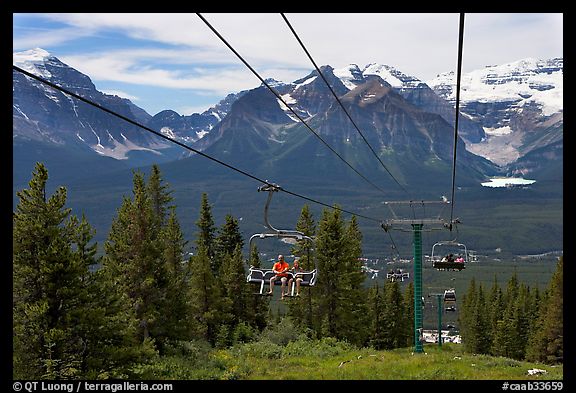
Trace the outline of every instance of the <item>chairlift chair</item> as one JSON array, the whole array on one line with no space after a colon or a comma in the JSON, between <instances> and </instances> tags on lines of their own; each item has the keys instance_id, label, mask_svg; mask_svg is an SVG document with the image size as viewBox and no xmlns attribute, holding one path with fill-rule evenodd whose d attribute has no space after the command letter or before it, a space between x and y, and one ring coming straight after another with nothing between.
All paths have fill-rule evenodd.
<instances>
[{"instance_id":1,"label":"chairlift chair","mask_svg":"<svg viewBox=\"0 0 576 393\"><path fill-rule=\"evenodd\" d=\"M456 302L456 298L455 291L454 289L448 289L444 291L444 295L443 296L444 302Z\"/></svg>"},{"instance_id":2,"label":"chairlift chair","mask_svg":"<svg viewBox=\"0 0 576 393\"><path fill-rule=\"evenodd\" d=\"M409 272L405 272L401 269L395 271L391 271L387 273L387 277L388 281L393 282L399 281L403 282L404 280L409 278L410 276Z\"/></svg>"},{"instance_id":3,"label":"chairlift chair","mask_svg":"<svg viewBox=\"0 0 576 393\"><path fill-rule=\"evenodd\" d=\"M465 269L467 263L468 255L466 247L464 244L451 240L453 241L443 241L435 243L432 248L432 255L429 257L432 262L432 266L438 270L459 271ZM451 260L446 257L451 255L455 257ZM462 258L459 261L457 257Z\"/></svg>"},{"instance_id":4,"label":"chairlift chair","mask_svg":"<svg viewBox=\"0 0 576 393\"><path fill-rule=\"evenodd\" d=\"M282 230L274 228L270 223L268 217L268 209L274 192L278 191L280 187L276 185L267 184L258 188L258 191L268 191L269 193L264 212L264 216L266 227L271 231L266 233L259 233L252 235L249 241L249 249L252 250L253 242L257 239L263 239L272 237L280 239L294 239L298 241L307 240L314 242L314 239L303 234L302 232L294 230ZM272 268L265 268L250 266L246 281L259 287L257 294L264 295L264 286L269 283L271 278L275 275ZM317 275L317 265L313 270L300 272L296 274L288 272L288 279L297 277L302 279L300 283L300 287L312 287L316 284L318 273ZM293 281L292 288L289 289L290 296L294 296L296 283ZM281 285L281 279L278 279L273 282L274 285Z\"/></svg>"}]
</instances>

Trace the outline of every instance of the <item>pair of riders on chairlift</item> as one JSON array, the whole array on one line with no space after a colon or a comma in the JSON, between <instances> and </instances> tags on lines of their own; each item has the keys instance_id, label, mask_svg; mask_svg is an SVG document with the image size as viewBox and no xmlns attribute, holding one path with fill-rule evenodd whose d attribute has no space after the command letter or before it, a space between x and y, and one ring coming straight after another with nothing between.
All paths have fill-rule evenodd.
<instances>
[{"instance_id":1,"label":"pair of riders on chairlift","mask_svg":"<svg viewBox=\"0 0 576 393\"><path fill-rule=\"evenodd\" d=\"M464 258L460 255L459 255L455 258L454 259L454 255L451 253L442 258L441 262L456 263L464 263Z\"/></svg>"}]
</instances>

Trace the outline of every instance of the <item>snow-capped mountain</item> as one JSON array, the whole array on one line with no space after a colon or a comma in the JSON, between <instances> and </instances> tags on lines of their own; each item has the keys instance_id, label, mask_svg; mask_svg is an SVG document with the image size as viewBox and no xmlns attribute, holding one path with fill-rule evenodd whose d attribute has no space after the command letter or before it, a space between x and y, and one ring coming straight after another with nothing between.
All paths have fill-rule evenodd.
<instances>
[{"instance_id":1,"label":"snow-capped mountain","mask_svg":"<svg viewBox=\"0 0 576 393\"><path fill-rule=\"evenodd\" d=\"M392 66L371 63L361 69L355 64L334 70L334 74L339 77L342 82L348 89L352 89L360 84L364 83L366 78L372 75L378 76L392 87L401 95L410 102L420 108L429 112L438 114L444 118L449 124L454 125L455 117L455 110L453 105L449 102L441 98L424 82L416 77L407 75ZM484 131L478 122L471 121L469 118L459 115L459 128L460 136L468 143L475 143L481 141L485 136Z\"/></svg>"},{"instance_id":2,"label":"snow-capped mountain","mask_svg":"<svg viewBox=\"0 0 576 393\"><path fill-rule=\"evenodd\" d=\"M563 58L539 60L529 58L501 65L488 66L483 69L472 71L461 76L460 111L483 126L486 137L480 143L469 145L471 151L484 156L501 165L512 163L529 152L526 147L533 147L525 143L526 139L535 140L533 133L550 128L550 118L562 125L563 101ZM455 102L456 77L453 72L438 75L427 83L438 95L451 103Z\"/></svg>"},{"instance_id":3,"label":"snow-capped mountain","mask_svg":"<svg viewBox=\"0 0 576 393\"><path fill-rule=\"evenodd\" d=\"M265 85L249 91L232 104L230 112L203 140L205 153L242 168L249 168L287 182L297 176L305 177L314 174L323 178L356 181L354 174L331 154L326 145L331 146L342 153L348 163L394 189L394 182L373 157L365 144L365 140L380 154L381 158L405 184L417 184L432 187L447 186L448 176L442 176L449 170L452 160L453 131L451 125L438 114L430 113L406 100L398 91L376 74L359 75L354 85L345 83L333 73L332 67L324 66L320 70L362 133L362 138L346 115L317 71L291 83L273 83L281 101ZM499 168L483 158L466 151L460 138L458 156L465 185L476 184L489 173L496 174ZM294 111L305 120L306 126L296 119ZM182 167L193 167L188 162Z\"/></svg>"},{"instance_id":4,"label":"snow-capped mountain","mask_svg":"<svg viewBox=\"0 0 576 393\"><path fill-rule=\"evenodd\" d=\"M13 135L15 142L29 140L67 146L71 148L84 149L88 148L101 155L125 161L132 152L138 151L157 156L162 156L162 151L171 147L168 143L148 133L144 133L137 127L121 120L99 109L73 98L34 79L14 70L13 75L13 118L14 122ZM150 120L150 115L127 100L113 95L108 95L98 91L89 77L68 66L44 50L39 48L14 54L13 61L15 65L105 107L109 108L126 117L144 122Z\"/></svg>"},{"instance_id":5,"label":"snow-capped mountain","mask_svg":"<svg viewBox=\"0 0 576 393\"><path fill-rule=\"evenodd\" d=\"M415 131L396 129L400 127L440 127L432 118L423 119L424 113L438 115L450 127L454 122L454 75L446 73L426 83L391 66L372 63L361 68L355 64L336 69L330 66L321 67L323 78L315 71L289 84L270 79L265 82L277 91L283 100L278 99L265 86L228 95L217 105L202 113L184 116L168 109L151 116L128 100L98 92L89 77L64 64L46 51L38 49L13 54L14 64L164 134L199 150L206 150L224 137L244 146L241 154L250 154L250 149L265 149L269 143L282 144L291 139L290 130L300 123L295 111L303 120L316 122L319 134L349 143L359 137L323 79L327 80L333 91L357 114L352 117L373 135L368 135L379 151L403 148ZM554 144L556 157L562 142L562 58L545 61L527 60L491 67L465 74L462 79L461 110L459 133L468 151L502 165L510 164L536 148L540 153L536 157L546 156L545 144ZM13 127L14 144L31 140L95 152L101 156L127 161L132 166L173 160L188 156L189 152L87 104L78 101L14 70ZM435 141L423 142L433 155L443 151L451 140L438 133ZM399 122L393 113L370 104L374 102L408 116L417 118ZM228 150L235 150L231 141L220 143ZM545 137L549 129L555 129L554 138ZM525 168L516 166L513 170L522 172ZM531 169L538 163L531 159ZM419 110L406 110L410 105Z\"/></svg>"},{"instance_id":6,"label":"snow-capped mountain","mask_svg":"<svg viewBox=\"0 0 576 393\"><path fill-rule=\"evenodd\" d=\"M501 65L488 66L483 69L473 71L462 75L460 97L462 110L474 116L474 109L471 104L477 102L485 103L506 102L513 104L513 109L519 109L530 106L537 106L546 117L563 110L563 58L557 58L546 60L538 60L530 58ZM452 71L438 76L426 83L443 98L451 102L455 102L455 75Z\"/></svg>"},{"instance_id":7,"label":"snow-capped mountain","mask_svg":"<svg viewBox=\"0 0 576 393\"><path fill-rule=\"evenodd\" d=\"M139 128L65 94L19 72L13 71L13 131L14 143L33 141L84 150L88 148L99 155L129 162L134 166L153 161L163 162L176 159L182 155L182 150L177 148L171 143ZM193 143L205 136L226 114L231 104L240 94L230 94L217 105L201 114L182 116L173 111L167 110L152 116L128 100L114 95L108 95L97 90L89 77L68 66L43 49L35 48L30 50L13 54L13 64L26 71L38 76L151 128L167 136L184 143Z\"/></svg>"}]
</instances>

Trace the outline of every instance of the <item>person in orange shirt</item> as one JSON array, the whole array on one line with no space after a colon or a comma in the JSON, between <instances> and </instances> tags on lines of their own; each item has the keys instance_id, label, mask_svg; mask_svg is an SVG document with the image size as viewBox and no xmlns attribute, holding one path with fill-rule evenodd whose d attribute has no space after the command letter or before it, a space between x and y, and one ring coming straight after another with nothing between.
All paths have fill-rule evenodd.
<instances>
[{"instance_id":1,"label":"person in orange shirt","mask_svg":"<svg viewBox=\"0 0 576 393\"><path fill-rule=\"evenodd\" d=\"M279 255L278 260L273 267L273 271L275 274L270 280L270 288L268 294L272 296L274 285L274 283L279 277L281 281L281 298L283 299L285 295L285 289L289 274L288 275L288 271L290 267L288 263L284 259L283 255Z\"/></svg>"}]
</instances>

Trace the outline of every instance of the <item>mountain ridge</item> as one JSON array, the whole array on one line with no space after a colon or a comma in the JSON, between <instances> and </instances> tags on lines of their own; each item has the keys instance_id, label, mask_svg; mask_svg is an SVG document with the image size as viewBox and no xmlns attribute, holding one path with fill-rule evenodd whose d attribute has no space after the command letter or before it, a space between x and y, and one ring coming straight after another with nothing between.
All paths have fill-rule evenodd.
<instances>
[{"instance_id":1,"label":"mountain ridge","mask_svg":"<svg viewBox=\"0 0 576 393\"><path fill-rule=\"evenodd\" d=\"M439 200L441 195L450 195L454 136L454 128L450 120L456 114L429 86L409 77L404 78L411 88L395 87L374 73L356 73L354 89L349 90L328 65L321 68L347 110L387 168L378 163L318 73L314 71L292 83L269 81L287 104L315 131L348 162L384 191L373 189L340 160L265 86L230 94L216 106L202 114L186 116L168 109L148 118L142 113L138 113L143 124L177 140L192 136L187 145L248 173L331 205L337 203L369 216L387 217L383 201L421 198ZM174 188L176 204L180 206L182 225L192 233L201 191L210 191L215 216L230 213L243 218L243 230L248 235L262 228L261 216L262 198L256 191L257 183L250 186L240 174L174 144L158 150L128 150L128 142L124 142L124 159L115 159L102 154L120 147L113 142L123 141L124 129L109 130L112 138L98 125L115 124L96 111L87 111L59 96L58 103L52 99L55 94L29 82L15 71L13 119L13 193L27 186L35 161L46 161L51 180L70 187L70 202L75 211L85 212L103 240L122 195L130 195L132 170L148 171L152 162L159 164L165 177ZM547 117L535 110L516 116L508 126L512 131L498 136L487 134L490 140L508 141L517 157L513 163L498 165L486 158L493 150L488 149L483 155L473 154L471 147L482 148L483 143L469 143L474 133L458 135L456 168L457 202L468 228L462 239L484 249L503 239L509 239L501 248L533 253L562 249L562 226L557 221L562 198L563 113ZM479 183L491 176L509 174L538 180L532 187L510 190L485 189ZM297 218L301 200L286 200L278 195L270 212L282 227L291 227ZM367 253L377 254L381 248L382 229L362 224ZM122 115L136 110L128 100L96 95L122 109ZM525 218L526 203L549 210L541 217ZM69 144L49 142L49 137L61 127L69 127L61 138ZM29 127L38 138L32 149L32 140L20 134L21 127ZM72 126L81 128L91 137L90 144L82 143ZM507 226L511 221L524 223L515 229L519 238L510 239ZM548 228L546 236L530 237L537 232L531 223ZM502 219L502 208L520 216ZM95 151L98 136L107 150ZM28 109L38 107L38 116L33 120ZM471 127L482 126L475 120L470 120ZM490 222L490 230L485 230L486 220ZM367 69L375 71L377 67L371 64ZM526 130L523 135L514 128Z\"/></svg>"},{"instance_id":2,"label":"mountain ridge","mask_svg":"<svg viewBox=\"0 0 576 393\"><path fill-rule=\"evenodd\" d=\"M449 100L451 91L449 73L440 75L431 82L424 82L415 77L407 75L391 66L371 63L361 68L354 64L338 69L322 65L321 70L337 95L343 96L352 89L376 75L411 103L429 112L440 114L450 125L454 124L454 112ZM189 143L198 150L203 150L216 140L214 136L204 139L227 115L235 101L255 88L237 93L231 93L218 104L204 112L185 116L168 109L151 116L128 100L115 97L121 101L108 101L144 124L183 143ZM191 154L179 152L162 141L131 135L127 138L126 132L94 131L93 124L87 124L93 129L88 131L82 121L76 128L76 143L83 141L99 154L120 159L130 158L134 151L148 152L148 162L159 161L163 162L184 157ZM320 88L326 84L318 76L317 70L289 84L275 81L273 86L302 118L309 118L335 104L335 100L329 91ZM57 68L72 76L78 83L71 85L77 90L81 89L102 100L108 96L97 96L94 86L88 77L69 68L43 49L38 48L34 50L14 53L14 60L16 64L47 77L55 77ZM469 151L492 160L486 151L492 149L493 143L502 133L471 120L472 116L463 112L460 116L460 135L464 140ZM522 75L530 81L530 89L548 94L554 89L543 87L543 82L537 85L534 75L552 75L555 81L563 65L560 57L546 61L521 61L514 63L524 65L524 74L514 71L511 65L498 66L516 78L507 77L516 83ZM24 136L48 139L52 143L65 143L60 134L41 128L44 122L40 121L35 124L27 124L27 116L20 103L15 101L13 117L18 120L16 137ZM514 152L495 161L497 165L506 166L527 152L513 144ZM534 122L526 121L529 115L518 115L518 124L527 124L527 127L519 127L520 132L525 134L527 128L534 127ZM293 121L299 120L276 98L280 106ZM525 70L530 64L537 65L542 69L531 72ZM134 160L136 165L145 164L145 160ZM485 75L493 75L493 71L484 71ZM273 106L267 106L268 110L277 111ZM480 73L476 71L465 75ZM447 100L441 99L443 95ZM496 130L506 129L501 127Z\"/></svg>"}]
</instances>

